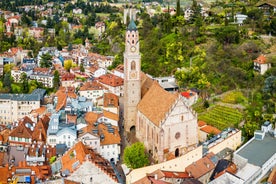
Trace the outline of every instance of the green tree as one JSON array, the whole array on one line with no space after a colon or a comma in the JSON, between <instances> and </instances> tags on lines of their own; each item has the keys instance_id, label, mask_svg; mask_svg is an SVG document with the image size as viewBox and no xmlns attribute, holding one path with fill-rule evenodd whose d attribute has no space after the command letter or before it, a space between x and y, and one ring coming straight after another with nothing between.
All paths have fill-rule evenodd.
<instances>
[{"instance_id":1,"label":"green tree","mask_svg":"<svg viewBox=\"0 0 276 184\"><path fill-rule=\"evenodd\" d=\"M5 63L4 68L3 70L4 74L12 72L11 71L11 69L16 65L12 64L6 64Z\"/></svg>"},{"instance_id":2,"label":"green tree","mask_svg":"<svg viewBox=\"0 0 276 184\"><path fill-rule=\"evenodd\" d=\"M20 82L22 82L22 92L24 93L28 93L29 92L29 88L28 83L27 74L26 73L22 73L20 77Z\"/></svg>"},{"instance_id":3,"label":"green tree","mask_svg":"<svg viewBox=\"0 0 276 184\"><path fill-rule=\"evenodd\" d=\"M60 84L60 76L58 71L56 69L54 73L53 85L54 89L56 89L57 90Z\"/></svg>"},{"instance_id":4,"label":"green tree","mask_svg":"<svg viewBox=\"0 0 276 184\"><path fill-rule=\"evenodd\" d=\"M5 73L3 81L3 85L7 90L9 93L11 89L11 84L12 82L11 77L11 73L9 72L7 73Z\"/></svg>"},{"instance_id":5,"label":"green tree","mask_svg":"<svg viewBox=\"0 0 276 184\"><path fill-rule=\"evenodd\" d=\"M180 0L177 0L177 5L176 12L176 16L180 16Z\"/></svg>"},{"instance_id":6,"label":"green tree","mask_svg":"<svg viewBox=\"0 0 276 184\"><path fill-rule=\"evenodd\" d=\"M81 72L85 72L85 70L82 62L80 65L80 70Z\"/></svg>"},{"instance_id":7,"label":"green tree","mask_svg":"<svg viewBox=\"0 0 276 184\"><path fill-rule=\"evenodd\" d=\"M64 68L69 72L71 68L73 65L73 61L71 60L65 60L64 63Z\"/></svg>"},{"instance_id":8,"label":"green tree","mask_svg":"<svg viewBox=\"0 0 276 184\"><path fill-rule=\"evenodd\" d=\"M124 153L123 159L125 164L130 168L134 169L139 168L145 166L146 166L149 164L149 160L145 152L145 148L143 144L144 143L138 142L133 144L132 145L125 148Z\"/></svg>"},{"instance_id":9,"label":"green tree","mask_svg":"<svg viewBox=\"0 0 276 184\"><path fill-rule=\"evenodd\" d=\"M40 67L47 68L48 68L52 66L52 61L51 63L52 58L51 54L47 53L45 54L44 54L41 56Z\"/></svg>"},{"instance_id":10,"label":"green tree","mask_svg":"<svg viewBox=\"0 0 276 184\"><path fill-rule=\"evenodd\" d=\"M225 26L220 28L216 31L215 35L218 41L222 44L227 45L233 43L239 43L240 37L239 32L237 28L232 26Z\"/></svg>"}]
</instances>

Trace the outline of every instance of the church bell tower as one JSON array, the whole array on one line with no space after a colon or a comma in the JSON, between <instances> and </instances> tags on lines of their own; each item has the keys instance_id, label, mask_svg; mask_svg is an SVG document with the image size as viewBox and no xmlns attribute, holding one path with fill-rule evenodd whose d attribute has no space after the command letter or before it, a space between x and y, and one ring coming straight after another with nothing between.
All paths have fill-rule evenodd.
<instances>
[{"instance_id":1,"label":"church bell tower","mask_svg":"<svg viewBox=\"0 0 276 184\"><path fill-rule=\"evenodd\" d=\"M141 83L140 79L141 63L141 58L139 50L139 36L137 28L133 20L134 19L132 19L129 24L126 33L125 43L124 62L124 127L126 132L129 132L135 130L137 111L137 106L139 102L141 99Z\"/></svg>"}]
</instances>

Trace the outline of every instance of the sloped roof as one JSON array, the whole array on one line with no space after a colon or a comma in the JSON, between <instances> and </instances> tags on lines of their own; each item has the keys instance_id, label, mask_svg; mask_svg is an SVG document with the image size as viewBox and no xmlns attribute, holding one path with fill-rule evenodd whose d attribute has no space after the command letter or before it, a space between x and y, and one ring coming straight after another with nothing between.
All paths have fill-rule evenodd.
<instances>
[{"instance_id":1,"label":"sloped roof","mask_svg":"<svg viewBox=\"0 0 276 184\"><path fill-rule=\"evenodd\" d=\"M107 88L102 85L102 84L97 81L93 81L91 82L87 82L83 84L84 85L80 87L79 91L95 90L107 90Z\"/></svg>"},{"instance_id":2,"label":"sloped roof","mask_svg":"<svg viewBox=\"0 0 276 184\"><path fill-rule=\"evenodd\" d=\"M261 64L265 64L266 62L266 57L264 55L260 55L259 57L254 60L254 62Z\"/></svg>"},{"instance_id":3,"label":"sloped roof","mask_svg":"<svg viewBox=\"0 0 276 184\"><path fill-rule=\"evenodd\" d=\"M103 75L98 78L98 81L106 85L114 87L121 86L124 84L124 79L121 78L115 75L111 74L105 74L107 75Z\"/></svg>"},{"instance_id":4,"label":"sloped roof","mask_svg":"<svg viewBox=\"0 0 276 184\"><path fill-rule=\"evenodd\" d=\"M101 140L100 144L103 145L120 144L121 142L121 140L118 129L116 126L112 126L113 130L114 128L114 133L112 133L108 131L108 127L103 123L99 123L97 128L98 128L99 135L103 134L104 135L104 139Z\"/></svg>"},{"instance_id":5,"label":"sloped roof","mask_svg":"<svg viewBox=\"0 0 276 184\"><path fill-rule=\"evenodd\" d=\"M69 150L62 156L61 160L62 166L62 170L66 170L66 169L70 171L71 172L73 172L74 169L72 167L73 164L78 161L79 161L81 165L85 160L86 159L86 155L90 153L89 152L87 148L86 148L82 142L78 142Z\"/></svg>"},{"instance_id":6,"label":"sloped roof","mask_svg":"<svg viewBox=\"0 0 276 184\"><path fill-rule=\"evenodd\" d=\"M140 73L141 77L141 98L143 98L143 97L148 91L152 85L154 80L152 79L144 73L142 72Z\"/></svg>"},{"instance_id":7,"label":"sloped roof","mask_svg":"<svg viewBox=\"0 0 276 184\"><path fill-rule=\"evenodd\" d=\"M8 167L0 167L0 174L1 172L0 177L0 182L4 184L8 184L8 178L11 177L11 173L9 173Z\"/></svg>"},{"instance_id":8,"label":"sloped roof","mask_svg":"<svg viewBox=\"0 0 276 184\"><path fill-rule=\"evenodd\" d=\"M206 125L201 128L200 129L200 130L209 134L214 134L216 135L222 132L218 129L214 127L209 125Z\"/></svg>"},{"instance_id":9,"label":"sloped roof","mask_svg":"<svg viewBox=\"0 0 276 184\"><path fill-rule=\"evenodd\" d=\"M105 110L103 110L103 116L116 121L119 121L119 115Z\"/></svg>"},{"instance_id":10,"label":"sloped roof","mask_svg":"<svg viewBox=\"0 0 276 184\"><path fill-rule=\"evenodd\" d=\"M276 7L276 0L263 0L265 1L261 1L256 4L256 6L260 6L264 4L267 4L271 6Z\"/></svg>"},{"instance_id":11,"label":"sloped roof","mask_svg":"<svg viewBox=\"0 0 276 184\"><path fill-rule=\"evenodd\" d=\"M104 99L104 107L110 107L110 106L114 107L118 107L119 105L119 97L116 95L112 93L104 93L103 97Z\"/></svg>"},{"instance_id":12,"label":"sloped roof","mask_svg":"<svg viewBox=\"0 0 276 184\"><path fill-rule=\"evenodd\" d=\"M67 97L65 93L61 91L57 91L55 95L56 97L57 95L57 99L56 110L57 112L66 106Z\"/></svg>"},{"instance_id":13,"label":"sloped roof","mask_svg":"<svg viewBox=\"0 0 276 184\"><path fill-rule=\"evenodd\" d=\"M34 125L34 121L33 123L32 121L29 117L25 116L19 123L17 127L12 130L9 136L13 137L26 138L32 138L32 133L31 129L26 127L27 126L29 126L26 124L30 124L32 126Z\"/></svg>"},{"instance_id":14,"label":"sloped roof","mask_svg":"<svg viewBox=\"0 0 276 184\"><path fill-rule=\"evenodd\" d=\"M36 113L38 115L42 115L47 112L47 110L46 106L42 106L37 109L32 110L31 113L32 115L32 113Z\"/></svg>"},{"instance_id":15,"label":"sloped roof","mask_svg":"<svg viewBox=\"0 0 276 184\"><path fill-rule=\"evenodd\" d=\"M199 128L204 126L208 124L207 123L203 121L199 120L198 122L198 126Z\"/></svg>"},{"instance_id":16,"label":"sloped roof","mask_svg":"<svg viewBox=\"0 0 276 184\"><path fill-rule=\"evenodd\" d=\"M49 124L50 118L48 116L44 116L44 117L39 119L38 123L36 125L32 134L32 139L38 141L46 142L47 136L48 122Z\"/></svg>"},{"instance_id":17,"label":"sloped roof","mask_svg":"<svg viewBox=\"0 0 276 184\"><path fill-rule=\"evenodd\" d=\"M88 124L92 124L96 122L98 120L99 116L99 114L92 112L87 112L85 115L85 120Z\"/></svg>"},{"instance_id":18,"label":"sloped roof","mask_svg":"<svg viewBox=\"0 0 276 184\"><path fill-rule=\"evenodd\" d=\"M11 131L10 136L12 137L27 138L32 138L32 133L30 129L26 127L25 126L23 123L20 123L16 128Z\"/></svg>"},{"instance_id":19,"label":"sloped roof","mask_svg":"<svg viewBox=\"0 0 276 184\"><path fill-rule=\"evenodd\" d=\"M196 179L197 179L211 171L215 168L215 164L212 162L210 158L207 158L210 156L215 154L211 153L210 152L209 156L206 156L195 162L186 167L185 171L189 173Z\"/></svg>"},{"instance_id":20,"label":"sloped roof","mask_svg":"<svg viewBox=\"0 0 276 184\"><path fill-rule=\"evenodd\" d=\"M138 106L138 110L142 113L152 122L157 126L159 126L161 121L164 119L169 110L176 101L178 98L178 94L173 94L166 91L159 85L157 81L154 81L154 82L147 93L145 95L139 103Z\"/></svg>"}]
</instances>

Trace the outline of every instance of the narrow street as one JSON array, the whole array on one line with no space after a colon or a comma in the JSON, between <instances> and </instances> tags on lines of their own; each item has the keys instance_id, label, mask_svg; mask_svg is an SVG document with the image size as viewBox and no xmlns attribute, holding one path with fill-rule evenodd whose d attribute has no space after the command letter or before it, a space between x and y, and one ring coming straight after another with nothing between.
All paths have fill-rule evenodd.
<instances>
[{"instance_id":1,"label":"narrow street","mask_svg":"<svg viewBox=\"0 0 276 184\"><path fill-rule=\"evenodd\" d=\"M124 112L123 101L123 97L119 97L119 112L120 110L119 119L119 131L121 138L121 152L120 159L116 165L117 171L120 175L121 177L122 183L125 183L125 176L122 169L121 165L123 162L123 158L124 148L129 145L128 144L126 138L124 134L123 121L124 118L123 117Z\"/></svg>"}]
</instances>

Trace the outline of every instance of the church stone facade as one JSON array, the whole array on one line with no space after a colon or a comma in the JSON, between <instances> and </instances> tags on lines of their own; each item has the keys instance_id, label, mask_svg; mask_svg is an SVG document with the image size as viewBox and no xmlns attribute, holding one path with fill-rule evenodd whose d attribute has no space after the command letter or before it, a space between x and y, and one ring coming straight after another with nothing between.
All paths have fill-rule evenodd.
<instances>
[{"instance_id":1,"label":"church stone facade","mask_svg":"<svg viewBox=\"0 0 276 184\"><path fill-rule=\"evenodd\" d=\"M151 79L141 71L141 64L139 50L139 38L138 31L135 24L132 19L129 25L126 34L126 40L124 58L124 72L125 77L124 84L124 121L125 131L128 132L134 130L139 141L144 143L147 150L157 162L161 162L180 156L197 147L198 141L198 133L197 116L195 112L186 105L181 95L177 92L171 93L163 89L158 83L158 82Z\"/></svg>"}]
</instances>

